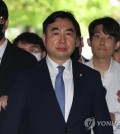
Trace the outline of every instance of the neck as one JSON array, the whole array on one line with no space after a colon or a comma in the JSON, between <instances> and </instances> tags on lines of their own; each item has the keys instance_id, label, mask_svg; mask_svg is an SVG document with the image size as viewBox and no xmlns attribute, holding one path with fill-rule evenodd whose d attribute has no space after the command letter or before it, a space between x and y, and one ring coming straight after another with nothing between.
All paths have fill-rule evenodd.
<instances>
[{"instance_id":1,"label":"neck","mask_svg":"<svg viewBox=\"0 0 120 134\"><path fill-rule=\"evenodd\" d=\"M54 58L49 55L47 56L53 61L59 65L63 65L69 58L60 58L62 59L58 58Z\"/></svg>"},{"instance_id":2,"label":"neck","mask_svg":"<svg viewBox=\"0 0 120 134\"><path fill-rule=\"evenodd\" d=\"M94 56L93 59L93 65L96 70L100 72L101 76L103 76L106 70L107 71L109 69L110 63L111 62L111 58L107 59L96 59Z\"/></svg>"}]
</instances>

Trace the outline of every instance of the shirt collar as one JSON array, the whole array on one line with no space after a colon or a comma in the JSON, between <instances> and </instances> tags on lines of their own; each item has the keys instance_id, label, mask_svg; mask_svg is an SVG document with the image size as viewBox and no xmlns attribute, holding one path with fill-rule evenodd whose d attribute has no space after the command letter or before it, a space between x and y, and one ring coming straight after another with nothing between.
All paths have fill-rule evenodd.
<instances>
[{"instance_id":1,"label":"shirt collar","mask_svg":"<svg viewBox=\"0 0 120 134\"><path fill-rule=\"evenodd\" d=\"M101 77L102 81L104 87L107 87L111 82L112 81L115 69L114 66L115 62L111 57L110 65L108 69L108 70L105 71L104 76ZM93 56L90 61L90 64L89 64L91 68L95 69L94 68L93 63Z\"/></svg>"},{"instance_id":2,"label":"shirt collar","mask_svg":"<svg viewBox=\"0 0 120 134\"><path fill-rule=\"evenodd\" d=\"M47 54L46 59L47 63L50 68L57 70L57 66L60 66L52 60L51 60L49 56ZM61 66L64 66L66 71L70 71L72 68L72 62L70 58Z\"/></svg>"},{"instance_id":3,"label":"shirt collar","mask_svg":"<svg viewBox=\"0 0 120 134\"><path fill-rule=\"evenodd\" d=\"M113 58L111 58L110 64L109 68L105 71L105 75L106 73L110 73L114 72L114 64L115 60L114 62ZM90 61L90 67L94 69L93 62L93 56Z\"/></svg>"}]
</instances>

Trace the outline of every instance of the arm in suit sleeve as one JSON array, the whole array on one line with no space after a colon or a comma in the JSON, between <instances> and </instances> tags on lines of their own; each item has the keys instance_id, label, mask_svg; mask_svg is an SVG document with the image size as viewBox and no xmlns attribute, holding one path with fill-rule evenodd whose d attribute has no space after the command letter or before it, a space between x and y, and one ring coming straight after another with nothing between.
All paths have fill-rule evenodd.
<instances>
[{"instance_id":1,"label":"arm in suit sleeve","mask_svg":"<svg viewBox=\"0 0 120 134\"><path fill-rule=\"evenodd\" d=\"M94 133L97 134L113 134L113 130L112 125L110 125L108 124L112 122L111 121L107 105L105 97L106 93L106 92L103 86L102 85L100 74L96 79L96 87L95 91L96 93L95 104L94 108L95 118L95 127L92 129L94 129Z\"/></svg>"},{"instance_id":2,"label":"arm in suit sleeve","mask_svg":"<svg viewBox=\"0 0 120 134\"><path fill-rule=\"evenodd\" d=\"M25 111L24 112L25 104L25 91L23 87L24 83L24 80L19 77L15 83L15 85L13 87L11 93L10 91L10 95L8 99L8 105L5 112L6 112L5 115L5 119L3 123L2 130L0 133L1 134L18 134L19 129L22 119L23 116Z\"/></svg>"}]
</instances>

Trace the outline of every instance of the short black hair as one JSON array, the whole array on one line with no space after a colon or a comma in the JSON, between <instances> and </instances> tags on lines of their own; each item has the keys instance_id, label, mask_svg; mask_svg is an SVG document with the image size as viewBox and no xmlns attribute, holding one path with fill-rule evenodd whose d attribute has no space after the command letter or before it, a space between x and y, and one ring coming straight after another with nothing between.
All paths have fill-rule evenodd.
<instances>
[{"instance_id":1,"label":"short black hair","mask_svg":"<svg viewBox=\"0 0 120 134\"><path fill-rule=\"evenodd\" d=\"M103 25L103 29L104 33L108 34L114 37L115 37L116 41L120 41L120 26L118 22L114 19L110 17L106 16L106 17L99 18L94 20L89 24L89 28L88 28L90 39L91 39L93 35L94 37L95 28L96 26L102 24Z\"/></svg>"},{"instance_id":2,"label":"short black hair","mask_svg":"<svg viewBox=\"0 0 120 134\"><path fill-rule=\"evenodd\" d=\"M7 20L9 15L7 6L3 0L0 0L0 16L1 16L6 20Z\"/></svg>"},{"instance_id":3,"label":"short black hair","mask_svg":"<svg viewBox=\"0 0 120 134\"><path fill-rule=\"evenodd\" d=\"M36 34L37 33L29 32L24 32L22 33L16 37L13 41L13 45L18 46L18 44L20 41L23 42L33 44L38 44L40 47L42 51L46 51L44 44L41 37Z\"/></svg>"},{"instance_id":4,"label":"short black hair","mask_svg":"<svg viewBox=\"0 0 120 134\"><path fill-rule=\"evenodd\" d=\"M61 11L56 11L51 14L47 17L43 23L43 33L47 34L46 33L46 32L48 25L54 22L56 22L54 21L58 18L68 18L70 21L71 19L71 21L73 24L75 28L76 32L76 36L81 36L80 27L77 21L72 13L68 11L64 11L60 10Z\"/></svg>"}]
</instances>

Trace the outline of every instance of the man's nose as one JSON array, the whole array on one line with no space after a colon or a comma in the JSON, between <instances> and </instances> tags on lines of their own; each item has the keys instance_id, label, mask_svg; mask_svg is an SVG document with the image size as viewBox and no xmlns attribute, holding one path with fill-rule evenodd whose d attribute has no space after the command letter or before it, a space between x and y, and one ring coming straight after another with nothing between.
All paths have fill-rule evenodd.
<instances>
[{"instance_id":1,"label":"man's nose","mask_svg":"<svg viewBox=\"0 0 120 134\"><path fill-rule=\"evenodd\" d=\"M101 37L100 42L100 44L104 44L105 42L105 38L103 37Z\"/></svg>"},{"instance_id":2,"label":"man's nose","mask_svg":"<svg viewBox=\"0 0 120 134\"><path fill-rule=\"evenodd\" d=\"M66 41L66 37L65 34L61 34L60 36L60 40L61 42L65 42Z\"/></svg>"}]
</instances>

